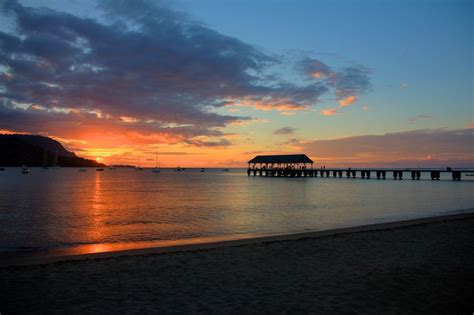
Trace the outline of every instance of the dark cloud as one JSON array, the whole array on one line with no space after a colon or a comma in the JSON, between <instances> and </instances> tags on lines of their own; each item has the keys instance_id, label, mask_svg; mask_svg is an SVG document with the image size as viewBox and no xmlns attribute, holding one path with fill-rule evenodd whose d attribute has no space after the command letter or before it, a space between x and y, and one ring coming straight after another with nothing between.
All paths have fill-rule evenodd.
<instances>
[{"instance_id":1,"label":"dark cloud","mask_svg":"<svg viewBox=\"0 0 474 315\"><path fill-rule=\"evenodd\" d=\"M318 69L328 77L324 82L315 82L305 85L298 85L273 77L268 70L282 63L280 59L235 38L223 35L193 20L185 14L171 9L155 1L104 0L97 3L105 18L99 20L81 17L45 8L28 8L13 0L7 0L0 3L2 12L14 18L16 30L12 33L0 32L0 103L2 116L0 128L36 132L75 128L86 125L137 130L144 133L168 133L182 139L189 138L187 143L200 146L228 146L227 139L208 142L192 139L198 136L220 136L218 129L233 123L251 119L247 117L217 114L214 109L231 104L241 104L265 110L305 110L317 103L320 96L334 88L337 97L365 91L368 85L368 72L359 66L335 72L321 62L312 61L313 70ZM26 104L36 104L41 110L24 110ZM134 123L122 124L121 117L133 118Z\"/></svg>"},{"instance_id":2,"label":"dark cloud","mask_svg":"<svg viewBox=\"0 0 474 315\"><path fill-rule=\"evenodd\" d=\"M368 91L370 87L370 78L369 76L371 72L367 67L360 65L349 66L338 70L334 70L319 60L310 58L302 59L298 64L298 69L310 78L322 80L330 87L334 88L334 94L340 100L349 96L356 96L364 93Z\"/></svg>"},{"instance_id":3,"label":"dark cloud","mask_svg":"<svg viewBox=\"0 0 474 315\"><path fill-rule=\"evenodd\" d=\"M410 124L411 123L414 123L420 120L426 119L430 119L433 117L429 115L418 115L416 116L415 116L409 119Z\"/></svg>"},{"instance_id":4,"label":"dark cloud","mask_svg":"<svg viewBox=\"0 0 474 315\"><path fill-rule=\"evenodd\" d=\"M320 161L346 166L361 164L372 165L380 165L393 164L400 161L405 162L410 161L410 163L405 163L405 167L410 166L429 165L433 166L444 167L448 164L452 166L474 166L474 129L447 130L443 129L426 129L380 135L367 135L328 140L319 140L301 143L300 148Z\"/></svg>"},{"instance_id":5,"label":"dark cloud","mask_svg":"<svg viewBox=\"0 0 474 315\"><path fill-rule=\"evenodd\" d=\"M273 134L278 135L289 135L294 134L294 133L296 129L291 127L285 127L278 129L273 132Z\"/></svg>"},{"instance_id":6,"label":"dark cloud","mask_svg":"<svg viewBox=\"0 0 474 315\"><path fill-rule=\"evenodd\" d=\"M326 77L333 73L332 69L327 65L320 61L316 59L308 58L304 58L304 59L298 62L297 65L298 69L304 73L309 76L317 79Z\"/></svg>"},{"instance_id":7,"label":"dark cloud","mask_svg":"<svg viewBox=\"0 0 474 315\"><path fill-rule=\"evenodd\" d=\"M195 146L200 147L226 147L231 145L232 143L228 140L223 138L216 141L207 141L192 139L194 140L186 140L185 143Z\"/></svg>"}]
</instances>

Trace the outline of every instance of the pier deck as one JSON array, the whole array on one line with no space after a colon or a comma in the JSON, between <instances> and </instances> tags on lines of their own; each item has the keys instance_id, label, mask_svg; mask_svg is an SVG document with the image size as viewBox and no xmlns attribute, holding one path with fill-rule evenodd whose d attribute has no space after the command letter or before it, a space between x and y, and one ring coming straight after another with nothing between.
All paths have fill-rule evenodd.
<instances>
[{"instance_id":1,"label":"pier deck","mask_svg":"<svg viewBox=\"0 0 474 315\"><path fill-rule=\"evenodd\" d=\"M303 154L297 155L275 155L257 156L248 162L249 166L247 170L248 176L283 177L328 177L341 178L386 179L390 177L399 180L403 179L405 175L414 180L420 180L423 174L429 174L429 178L433 180L440 180L441 173L451 173L451 178L456 181L461 180L461 173L468 173L474 174L474 169L459 169L448 167L444 169L436 168L361 168L354 169L350 168L313 168L313 161Z\"/></svg>"},{"instance_id":2,"label":"pier deck","mask_svg":"<svg viewBox=\"0 0 474 315\"><path fill-rule=\"evenodd\" d=\"M248 168L246 173L250 176L283 177L317 177L326 178L330 177L337 178L358 178L369 179L373 178L380 179L384 179L391 178L401 180L405 177L414 180L420 180L423 173L428 175L428 178L435 180L440 180L441 173L451 173L451 178L454 180L461 180L461 173L469 173L474 174L474 170L441 169L389 169L391 168L355 169L326 168L320 169L294 168L268 168L262 167L260 168Z\"/></svg>"}]
</instances>

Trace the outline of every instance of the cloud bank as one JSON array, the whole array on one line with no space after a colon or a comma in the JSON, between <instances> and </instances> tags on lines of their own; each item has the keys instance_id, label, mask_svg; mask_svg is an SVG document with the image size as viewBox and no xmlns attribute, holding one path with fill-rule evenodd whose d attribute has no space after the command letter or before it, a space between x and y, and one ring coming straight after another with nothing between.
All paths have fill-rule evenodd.
<instances>
[{"instance_id":1,"label":"cloud bank","mask_svg":"<svg viewBox=\"0 0 474 315\"><path fill-rule=\"evenodd\" d=\"M329 165L335 165L343 167L356 166L394 166L411 167L424 166L445 167L449 165L459 167L474 167L474 129L460 129L456 130L436 129L425 129L404 132L390 133L382 135L366 135L327 140L320 140L295 143L302 152L306 152L317 161Z\"/></svg>"},{"instance_id":2,"label":"cloud bank","mask_svg":"<svg viewBox=\"0 0 474 315\"><path fill-rule=\"evenodd\" d=\"M219 114L217 110L224 106L245 106L264 111L275 110L284 113L307 109L318 104L320 97L329 93L334 94L340 102L352 103L359 94L367 90L369 83L368 70L361 66L349 67L336 71L319 61L312 59L301 61L301 66L312 81L304 84L296 84L271 75L271 69L282 63L283 59L263 51L238 39L221 34L158 2L142 0L132 1L99 1L97 7L103 19L91 19L49 9L27 7L14 0L0 2L0 12L14 20L15 31L0 31L0 129L73 136L85 131L112 132L134 135L150 141L169 141L198 146L227 146L224 129L227 125L253 119L251 117Z\"/></svg>"}]
</instances>

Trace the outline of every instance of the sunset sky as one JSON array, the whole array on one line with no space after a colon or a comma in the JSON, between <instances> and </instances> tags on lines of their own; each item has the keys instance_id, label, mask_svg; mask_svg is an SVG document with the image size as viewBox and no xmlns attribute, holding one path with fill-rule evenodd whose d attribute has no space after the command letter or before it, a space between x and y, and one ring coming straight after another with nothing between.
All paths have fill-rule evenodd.
<instances>
[{"instance_id":1,"label":"sunset sky","mask_svg":"<svg viewBox=\"0 0 474 315\"><path fill-rule=\"evenodd\" d=\"M109 164L137 164L154 167L156 151L161 166L241 167L256 154L306 153L318 164L330 166L389 165L418 166L474 166L473 67L473 2L469 0L370 1L184 0L175 1L75 0L0 0L0 133L30 133L53 137L77 154Z\"/></svg>"}]
</instances>

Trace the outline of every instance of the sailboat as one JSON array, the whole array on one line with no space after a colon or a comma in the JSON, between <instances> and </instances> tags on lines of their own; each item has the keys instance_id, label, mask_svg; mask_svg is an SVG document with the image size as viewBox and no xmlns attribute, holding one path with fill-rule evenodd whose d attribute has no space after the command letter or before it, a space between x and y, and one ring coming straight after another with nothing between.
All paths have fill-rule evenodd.
<instances>
[{"instance_id":1,"label":"sailboat","mask_svg":"<svg viewBox=\"0 0 474 315\"><path fill-rule=\"evenodd\" d=\"M157 152L155 152L155 168L151 171L154 173L160 173L160 168L158 167L157 160Z\"/></svg>"},{"instance_id":2,"label":"sailboat","mask_svg":"<svg viewBox=\"0 0 474 315\"><path fill-rule=\"evenodd\" d=\"M47 159L47 151L48 150L44 149L44 157L42 169L44 170L48 170L49 169L46 165Z\"/></svg>"},{"instance_id":3,"label":"sailboat","mask_svg":"<svg viewBox=\"0 0 474 315\"><path fill-rule=\"evenodd\" d=\"M83 164L81 168L80 167L79 172L86 172L87 170L85 167L85 159L83 159L83 163L81 164Z\"/></svg>"},{"instance_id":4,"label":"sailboat","mask_svg":"<svg viewBox=\"0 0 474 315\"><path fill-rule=\"evenodd\" d=\"M143 169L143 168L139 166L140 161L138 157L138 162L136 168L135 166L135 170L137 170L142 171Z\"/></svg>"},{"instance_id":5,"label":"sailboat","mask_svg":"<svg viewBox=\"0 0 474 315\"><path fill-rule=\"evenodd\" d=\"M52 169L55 169L59 167L57 164L58 158L58 152L56 149L55 154L55 155L53 163Z\"/></svg>"},{"instance_id":6,"label":"sailboat","mask_svg":"<svg viewBox=\"0 0 474 315\"><path fill-rule=\"evenodd\" d=\"M30 171L29 170L24 164L22 167L22 174L29 174Z\"/></svg>"}]
</instances>

